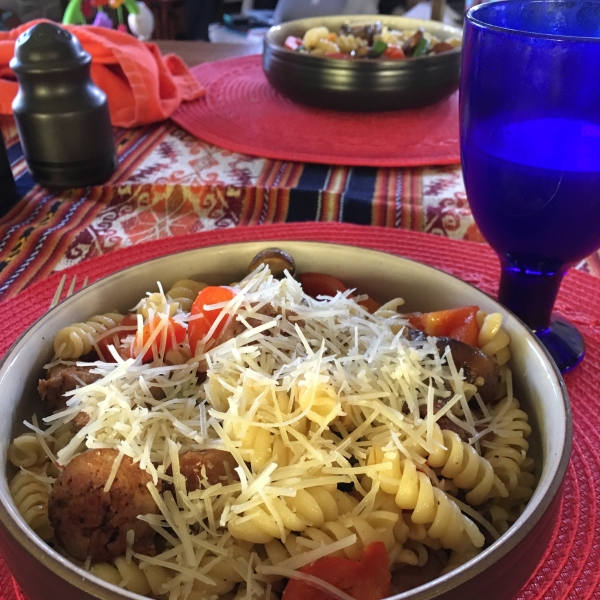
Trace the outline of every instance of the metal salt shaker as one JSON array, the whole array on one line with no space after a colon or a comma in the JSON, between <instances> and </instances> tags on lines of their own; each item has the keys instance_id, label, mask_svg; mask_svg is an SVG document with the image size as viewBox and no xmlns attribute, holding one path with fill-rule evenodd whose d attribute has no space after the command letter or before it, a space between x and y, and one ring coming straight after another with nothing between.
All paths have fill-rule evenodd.
<instances>
[{"instance_id":1,"label":"metal salt shaker","mask_svg":"<svg viewBox=\"0 0 600 600\"><path fill-rule=\"evenodd\" d=\"M67 188L101 184L109 178L116 169L117 159L106 94L94 84L90 76L91 56L81 46L77 38L68 31L53 23L44 22L35 25L20 35L15 43L15 54L10 64L19 82L19 91L13 103L13 111L26 161L35 180L44 186Z\"/></svg>"}]
</instances>

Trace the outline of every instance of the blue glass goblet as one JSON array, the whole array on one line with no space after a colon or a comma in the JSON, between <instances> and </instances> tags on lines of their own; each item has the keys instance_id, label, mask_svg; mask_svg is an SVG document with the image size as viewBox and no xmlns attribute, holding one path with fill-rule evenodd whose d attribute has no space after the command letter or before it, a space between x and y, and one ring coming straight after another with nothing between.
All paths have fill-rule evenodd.
<instances>
[{"instance_id":1,"label":"blue glass goblet","mask_svg":"<svg viewBox=\"0 0 600 600\"><path fill-rule=\"evenodd\" d=\"M572 324L551 313L563 277L568 269L600 247L600 3L596 0L500 0L476 6L467 12L465 23L460 99L461 155L467 196L476 222L485 238L499 255L501 263L499 300L534 330L563 372L576 366L584 356L583 338Z\"/></svg>"}]
</instances>

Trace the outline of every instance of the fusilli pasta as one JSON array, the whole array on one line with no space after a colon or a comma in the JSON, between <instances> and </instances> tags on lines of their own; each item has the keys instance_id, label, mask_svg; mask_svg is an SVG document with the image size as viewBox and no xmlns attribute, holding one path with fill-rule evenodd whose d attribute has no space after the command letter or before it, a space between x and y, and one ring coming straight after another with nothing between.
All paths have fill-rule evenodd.
<instances>
[{"instance_id":1,"label":"fusilli pasta","mask_svg":"<svg viewBox=\"0 0 600 600\"><path fill-rule=\"evenodd\" d=\"M493 417L498 420L495 434L490 441L483 440L481 445L484 450L484 458L489 461L497 475L503 482L509 492L517 487L522 464L526 459L526 453L529 448L529 444L526 438L531 434L531 428L528 422L528 415L520 409L519 403L514 399L506 398L491 411Z\"/></svg>"},{"instance_id":2,"label":"fusilli pasta","mask_svg":"<svg viewBox=\"0 0 600 600\"><path fill-rule=\"evenodd\" d=\"M151 593L157 597L164 595L166 590L162 587L171 579L172 575L167 569L156 565L149 565L145 568L141 568L135 561L127 561L125 557L117 557L112 564L108 563L96 563L90 567L90 572L101 579L115 585L121 586L130 591L143 596L147 595Z\"/></svg>"},{"instance_id":3,"label":"fusilli pasta","mask_svg":"<svg viewBox=\"0 0 600 600\"><path fill-rule=\"evenodd\" d=\"M48 517L48 503L50 479L46 474L46 466L39 467L34 471L21 470L12 479L9 487L12 497L19 512L27 523L36 533L42 539L46 541L52 538L54 533Z\"/></svg>"},{"instance_id":4,"label":"fusilli pasta","mask_svg":"<svg viewBox=\"0 0 600 600\"><path fill-rule=\"evenodd\" d=\"M335 519L350 512L358 503L356 499L336 489L328 490L323 487L317 487L297 490L295 496L270 499L270 506L259 506L250 510L242 516L232 519L229 523L229 531L235 538L256 543L266 543L275 538L284 539L287 531L305 531L309 526L322 527L326 521L330 522Z\"/></svg>"},{"instance_id":5,"label":"fusilli pasta","mask_svg":"<svg viewBox=\"0 0 600 600\"><path fill-rule=\"evenodd\" d=\"M8 457L12 464L19 468L27 469L34 466L44 464L47 460L47 455L40 442L37 435L33 433L26 433L15 438L10 445L8 451Z\"/></svg>"},{"instance_id":6,"label":"fusilli pasta","mask_svg":"<svg viewBox=\"0 0 600 600\"><path fill-rule=\"evenodd\" d=\"M76 323L60 330L55 337L54 342L54 350L57 357L65 360L72 359L76 359L91 352L94 347L96 339L103 333L119 324L123 320L123 315L115 311L105 314L96 316L83 323Z\"/></svg>"},{"instance_id":7,"label":"fusilli pasta","mask_svg":"<svg viewBox=\"0 0 600 600\"><path fill-rule=\"evenodd\" d=\"M373 470L371 477L380 484L382 490L395 496L395 501L398 507L405 510L412 510L411 520L415 523L427 525L427 534L434 539L440 539L444 547L459 551L471 543L479 548L484 544L484 537L474 523L464 515L450 497L440 489L433 486L428 476L417 470L414 462L408 459L401 459L397 451L382 452L376 449L370 453L369 465L385 465L385 469Z\"/></svg>"},{"instance_id":8,"label":"fusilli pasta","mask_svg":"<svg viewBox=\"0 0 600 600\"><path fill-rule=\"evenodd\" d=\"M176 281L166 295L168 300L176 302L180 310L185 312L189 312L193 303L199 292L207 286L207 284L188 279Z\"/></svg>"},{"instance_id":9,"label":"fusilli pasta","mask_svg":"<svg viewBox=\"0 0 600 600\"><path fill-rule=\"evenodd\" d=\"M480 327L478 339L478 345L484 353L490 356L495 356L498 365L502 366L506 364L510 358L510 351L509 347L510 339L508 335L502 328L502 315L499 313L493 313L489 314L481 310L477 314L477 321Z\"/></svg>"},{"instance_id":10,"label":"fusilli pasta","mask_svg":"<svg viewBox=\"0 0 600 600\"><path fill-rule=\"evenodd\" d=\"M429 455L426 462L432 467L439 468L441 476L452 480L453 484L460 489L469 490L465 496L468 503L472 505L479 505L493 497L506 497L508 493L504 484L494 472L492 464L478 453L474 447L462 441L458 434L449 430L441 430L436 424L433 437L438 446Z\"/></svg>"},{"instance_id":11,"label":"fusilli pasta","mask_svg":"<svg viewBox=\"0 0 600 600\"><path fill-rule=\"evenodd\" d=\"M171 317L177 312L178 307L178 303L174 301L170 302L162 292L156 292L150 294L137 305L136 313L142 315L145 321L149 318L151 311L153 315L166 314Z\"/></svg>"}]
</instances>

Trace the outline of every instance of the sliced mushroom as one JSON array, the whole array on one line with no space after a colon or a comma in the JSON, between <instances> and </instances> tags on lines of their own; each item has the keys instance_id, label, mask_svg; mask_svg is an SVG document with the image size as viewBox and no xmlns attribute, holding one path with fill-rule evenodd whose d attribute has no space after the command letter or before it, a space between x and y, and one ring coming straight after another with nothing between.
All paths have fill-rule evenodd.
<instances>
[{"instance_id":1,"label":"sliced mushroom","mask_svg":"<svg viewBox=\"0 0 600 600\"><path fill-rule=\"evenodd\" d=\"M441 430L446 430L451 431L457 434L463 442L468 442L473 433L465 429L453 421L445 415L436 419L437 424ZM439 399L434 400L433 413L435 414L441 410L451 398ZM483 413L475 407L472 407L472 413L477 421L483 419ZM425 419L428 413L428 409L426 405L419 405L419 411L421 418ZM482 425L476 425L475 428L478 432L486 427Z\"/></svg>"},{"instance_id":2,"label":"sliced mushroom","mask_svg":"<svg viewBox=\"0 0 600 600\"><path fill-rule=\"evenodd\" d=\"M424 36L424 31L421 27L403 44L402 48L406 56L412 56L414 49Z\"/></svg>"},{"instance_id":3,"label":"sliced mushroom","mask_svg":"<svg viewBox=\"0 0 600 600\"><path fill-rule=\"evenodd\" d=\"M449 338L438 338L437 345L441 352L445 347L449 347L456 367L463 370L466 381L476 385L482 400L485 404L497 401L500 391L501 384L499 374L499 367L494 357L487 355L479 349L468 344Z\"/></svg>"},{"instance_id":4,"label":"sliced mushroom","mask_svg":"<svg viewBox=\"0 0 600 600\"><path fill-rule=\"evenodd\" d=\"M249 274L262 264L266 264L269 268L272 275L277 278L283 277L286 269L293 276L295 272L295 264L293 258L286 252L278 248L268 248L258 253L252 260L248 268Z\"/></svg>"},{"instance_id":5,"label":"sliced mushroom","mask_svg":"<svg viewBox=\"0 0 600 600\"><path fill-rule=\"evenodd\" d=\"M501 386L498 365L494 357L487 355L478 348L448 337L437 337L437 348L442 354L448 346L457 369L462 369L467 383L475 384L483 402L487 404L498 400ZM409 330L409 339L416 340L425 339L426 335L421 330Z\"/></svg>"},{"instance_id":6,"label":"sliced mushroom","mask_svg":"<svg viewBox=\"0 0 600 600\"><path fill-rule=\"evenodd\" d=\"M374 36L380 34L382 30L382 23L378 21L370 24L343 24L339 31L340 35L353 35L354 37L366 40L369 46L373 45Z\"/></svg>"}]
</instances>

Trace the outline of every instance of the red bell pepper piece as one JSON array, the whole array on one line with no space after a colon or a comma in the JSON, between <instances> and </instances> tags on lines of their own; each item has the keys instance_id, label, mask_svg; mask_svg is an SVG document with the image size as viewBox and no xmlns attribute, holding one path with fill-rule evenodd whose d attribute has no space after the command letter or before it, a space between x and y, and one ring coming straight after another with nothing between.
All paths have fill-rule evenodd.
<instances>
[{"instance_id":1,"label":"red bell pepper piece","mask_svg":"<svg viewBox=\"0 0 600 600\"><path fill-rule=\"evenodd\" d=\"M124 350L120 348L122 341L129 335L134 332L137 326L137 319L136 315L128 314L122 320L117 327L107 330L101 338L97 342L98 349L101 355L100 358L106 362L115 362L115 359L109 349L110 344L114 346L123 358L129 358L129 349ZM121 327L128 327L131 329L122 330Z\"/></svg>"},{"instance_id":2,"label":"red bell pepper piece","mask_svg":"<svg viewBox=\"0 0 600 600\"><path fill-rule=\"evenodd\" d=\"M288 36L285 41L284 43L284 47L291 50L296 50L302 46L304 41L300 38L295 36Z\"/></svg>"},{"instance_id":3,"label":"red bell pepper piece","mask_svg":"<svg viewBox=\"0 0 600 600\"><path fill-rule=\"evenodd\" d=\"M216 320L222 311L220 308L207 310L205 306L229 301L235 296L235 292L229 288L218 286L209 286L200 291L191 308L191 316L196 318L190 319L188 326L188 335L191 351L195 355L197 345L208 333ZM225 317L218 324L210 339L216 340L229 320Z\"/></svg>"},{"instance_id":4,"label":"red bell pepper piece","mask_svg":"<svg viewBox=\"0 0 600 600\"><path fill-rule=\"evenodd\" d=\"M479 309L478 305L425 313L416 313L411 315L407 315L409 322L415 327L423 331L428 335L439 337L449 337L474 346L478 345L479 326L477 322L476 315Z\"/></svg>"},{"instance_id":5,"label":"red bell pepper piece","mask_svg":"<svg viewBox=\"0 0 600 600\"><path fill-rule=\"evenodd\" d=\"M183 342L186 336L186 330L182 325L170 318L168 318L166 327L162 326L162 330L156 336L153 343L143 356L142 362L151 362L156 352L160 352L164 342L164 352ZM131 347L131 357L136 358L149 340L154 331L162 325L163 319L158 315L143 326L141 341L136 334Z\"/></svg>"},{"instance_id":6,"label":"red bell pepper piece","mask_svg":"<svg viewBox=\"0 0 600 600\"><path fill-rule=\"evenodd\" d=\"M387 49L383 52L383 56L389 59L396 60L405 59L405 54L401 47L398 46L388 45Z\"/></svg>"},{"instance_id":7,"label":"red bell pepper piece","mask_svg":"<svg viewBox=\"0 0 600 600\"><path fill-rule=\"evenodd\" d=\"M344 292L348 289L342 281L332 276L321 273L308 272L300 274L298 277L304 291L309 296L315 298L319 295L328 296L335 296L337 292ZM371 313L375 312L381 305L372 298L368 297L359 303L366 310Z\"/></svg>"},{"instance_id":8,"label":"red bell pepper piece","mask_svg":"<svg viewBox=\"0 0 600 600\"><path fill-rule=\"evenodd\" d=\"M363 551L359 561L336 557L324 557L302 568L300 572L317 577L358 600L380 600L390 595L391 574L388 565L389 558L385 545L381 542L373 542ZM336 600L331 594L304 581L295 579L290 579L283 593L282 600Z\"/></svg>"}]
</instances>

